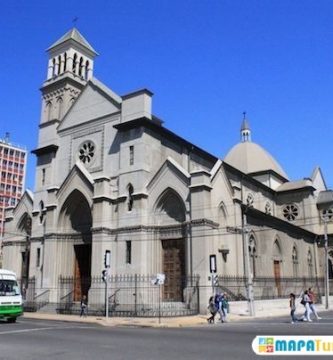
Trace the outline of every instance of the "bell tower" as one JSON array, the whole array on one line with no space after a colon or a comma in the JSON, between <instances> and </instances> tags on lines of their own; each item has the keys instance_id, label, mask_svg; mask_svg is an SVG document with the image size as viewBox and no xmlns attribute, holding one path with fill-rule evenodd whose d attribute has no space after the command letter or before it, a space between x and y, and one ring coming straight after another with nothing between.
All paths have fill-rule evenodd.
<instances>
[{"instance_id":1,"label":"bell tower","mask_svg":"<svg viewBox=\"0 0 333 360\"><path fill-rule=\"evenodd\" d=\"M42 111L40 124L46 125L49 122L60 122L87 82L93 75L94 58L98 54L76 28L73 28L47 49L49 57L48 63L47 78L41 89L42 93Z\"/></svg>"}]
</instances>

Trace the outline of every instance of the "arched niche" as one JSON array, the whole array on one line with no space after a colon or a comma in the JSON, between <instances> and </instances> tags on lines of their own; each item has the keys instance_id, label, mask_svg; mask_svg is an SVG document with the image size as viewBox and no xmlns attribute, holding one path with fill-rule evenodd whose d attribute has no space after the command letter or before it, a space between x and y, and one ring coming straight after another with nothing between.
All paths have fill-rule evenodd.
<instances>
[{"instance_id":1,"label":"arched niche","mask_svg":"<svg viewBox=\"0 0 333 360\"><path fill-rule=\"evenodd\" d=\"M186 211L185 206L183 201L177 193L173 190L169 188L169 189L165 190L158 200L155 209L155 214L159 224L163 225L181 223L186 220Z\"/></svg>"},{"instance_id":2,"label":"arched niche","mask_svg":"<svg viewBox=\"0 0 333 360\"><path fill-rule=\"evenodd\" d=\"M68 233L80 233L83 235L90 235L91 231L92 223L92 216L91 209L88 202L81 192L77 190L73 190L67 198L62 207L60 213L59 218L58 227L61 232ZM84 237L85 242L88 238ZM91 240L91 237L87 237Z\"/></svg>"}]
</instances>

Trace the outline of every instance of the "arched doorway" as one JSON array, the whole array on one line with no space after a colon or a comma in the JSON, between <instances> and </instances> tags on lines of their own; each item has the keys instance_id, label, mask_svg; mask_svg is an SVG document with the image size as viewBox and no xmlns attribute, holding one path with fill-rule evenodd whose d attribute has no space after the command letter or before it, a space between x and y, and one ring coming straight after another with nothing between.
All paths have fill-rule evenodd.
<instances>
[{"instance_id":1,"label":"arched doorway","mask_svg":"<svg viewBox=\"0 0 333 360\"><path fill-rule=\"evenodd\" d=\"M165 275L165 283L163 287L163 301L183 301L183 292L185 285L186 263L185 249L186 251L185 240L181 225L185 220L185 207L180 197L172 190L168 189L162 196L159 201L157 206L156 213L160 227L162 255L162 271Z\"/></svg>"},{"instance_id":2,"label":"arched doorway","mask_svg":"<svg viewBox=\"0 0 333 360\"><path fill-rule=\"evenodd\" d=\"M92 217L90 205L80 191L74 190L67 198L62 208L59 220L61 231L65 233L67 238L73 243L73 249L74 259L72 259L73 265L73 277L74 281L73 288L73 295L74 301L79 301L83 295L88 295L91 283L91 246L92 236L91 232L92 222Z\"/></svg>"},{"instance_id":3,"label":"arched doorway","mask_svg":"<svg viewBox=\"0 0 333 360\"><path fill-rule=\"evenodd\" d=\"M18 232L24 234L25 238L25 244L24 248L21 253L21 290L26 289L28 288L29 280L30 257L30 247L31 243L30 241L32 221L31 217L26 213L25 213L20 220L18 226Z\"/></svg>"},{"instance_id":4,"label":"arched doorway","mask_svg":"<svg viewBox=\"0 0 333 360\"><path fill-rule=\"evenodd\" d=\"M280 297L282 292L281 289L281 267L280 265L282 261L282 255L280 246L278 240L275 240L273 247L273 268L275 281L277 292L278 297Z\"/></svg>"}]
</instances>

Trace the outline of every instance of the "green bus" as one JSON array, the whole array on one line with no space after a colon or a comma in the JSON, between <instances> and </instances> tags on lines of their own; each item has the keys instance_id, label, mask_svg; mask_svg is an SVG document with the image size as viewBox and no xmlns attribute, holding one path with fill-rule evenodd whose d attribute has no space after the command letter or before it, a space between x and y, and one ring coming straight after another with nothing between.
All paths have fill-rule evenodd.
<instances>
[{"instance_id":1,"label":"green bus","mask_svg":"<svg viewBox=\"0 0 333 360\"><path fill-rule=\"evenodd\" d=\"M23 314L23 303L22 298L16 276L14 272L4 269L0 269L0 318L12 323L16 322L17 317Z\"/></svg>"}]
</instances>

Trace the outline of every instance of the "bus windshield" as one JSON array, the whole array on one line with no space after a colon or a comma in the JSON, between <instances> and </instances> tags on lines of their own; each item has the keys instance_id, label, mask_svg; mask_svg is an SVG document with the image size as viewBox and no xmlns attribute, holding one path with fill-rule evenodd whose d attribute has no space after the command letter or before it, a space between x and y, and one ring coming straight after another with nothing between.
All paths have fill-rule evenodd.
<instances>
[{"instance_id":1,"label":"bus windshield","mask_svg":"<svg viewBox=\"0 0 333 360\"><path fill-rule=\"evenodd\" d=\"M0 279L0 297L3 296L13 296L20 295L20 292L19 287L16 281L14 280L8 280Z\"/></svg>"}]
</instances>

